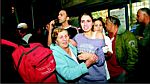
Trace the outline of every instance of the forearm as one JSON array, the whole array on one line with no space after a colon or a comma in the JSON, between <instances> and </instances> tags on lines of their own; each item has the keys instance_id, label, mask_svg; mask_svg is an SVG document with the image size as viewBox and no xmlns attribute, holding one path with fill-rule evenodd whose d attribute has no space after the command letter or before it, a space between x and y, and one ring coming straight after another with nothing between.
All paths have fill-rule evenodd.
<instances>
[{"instance_id":1,"label":"forearm","mask_svg":"<svg viewBox=\"0 0 150 84\"><path fill-rule=\"evenodd\" d=\"M49 47L52 42L51 34L52 30L50 30L48 36L48 42L47 44Z\"/></svg>"},{"instance_id":2,"label":"forearm","mask_svg":"<svg viewBox=\"0 0 150 84\"><path fill-rule=\"evenodd\" d=\"M87 53L84 52L84 53L79 54L78 56L79 60L85 60L85 63L87 67L89 67L93 64L97 62L98 58L95 54Z\"/></svg>"},{"instance_id":3,"label":"forearm","mask_svg":"<svg viewBox=\"0 0 150 84\"><path fill-rule=\"evenodd\" d=\"M48 40L47 44L49 47L52 42L51 33L52 33L53 25L54 24L55 24L54 20L51 21L51 22L46 25L46 29L47 29L49 33L48 34Z\"/></svg>"}]
</instances>

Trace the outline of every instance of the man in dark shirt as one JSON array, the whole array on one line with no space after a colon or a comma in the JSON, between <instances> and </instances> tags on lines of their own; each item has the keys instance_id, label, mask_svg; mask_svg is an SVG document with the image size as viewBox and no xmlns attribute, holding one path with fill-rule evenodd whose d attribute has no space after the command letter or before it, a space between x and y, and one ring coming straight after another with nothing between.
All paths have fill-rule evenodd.
<instances>
[{"instance_id":1,"label":"man in dark shirt","mask_svg":"<svg viewBox=\"0 0 150 84\"><path fill-rule=\"evenodd\" d=\"M137 20L140 24L137 28L134 34L135 34L136 38L138 39L139 55L139 64L138 68L139 72L138 75L140 75L136 77L140 78L137 80L140 82L150 82L149 78L145 76L148 75L146 76L150 75L150 71L148 67L149 66L149 62L150 56L149 57L150 49L150 9L148 8L142 8L138 10L137 15Z\"/></svg>"},{"instance_id":2,"label":"man in dark shirt","mask_svg":"<svg viewBox=\"0 0 150 84\"><path fill-rule=\"evenodd\" d=\"M47 30L49 31L48 40L48 47L51 43L51 34L52 30L55 26L56 22L58 21L59 24L61 24L60 28L66 29L68 32L71 40L78 32L78 29L75 27L71 25L70 25L68 21L69 21L69 17L67 11L62 9L61 11L60 9L58 16L58 20L52 20L49 24L45 25L47 26Z\"/></svg>"}]
</instances>

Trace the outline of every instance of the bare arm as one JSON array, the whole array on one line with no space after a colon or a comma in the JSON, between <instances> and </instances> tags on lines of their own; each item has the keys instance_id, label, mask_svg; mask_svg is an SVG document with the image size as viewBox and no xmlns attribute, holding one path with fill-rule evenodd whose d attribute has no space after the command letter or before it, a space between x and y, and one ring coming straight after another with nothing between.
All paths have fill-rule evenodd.
<instances>
[{"instance_id":1,"label":"bare arm","mask_svg":"<svg viewBox=\"0 0 150 84\"><path fill-rule=\"evenodd\" d=\"M52 34L53 24L55 24L54 20L53 20L48 24L46 26L47 31L48 29L48 41L47 45L50 46L51 42L52 43L51 32Z\"/></svg>"},{"instance_id":2,"label":"bare arm","mask_svg":"<svg viewBox=\"0 0 150 84\"><path fill-rule=\"evenodd\" d=\"M98 58L95 54L94 56L93 56L88 59L87 59L85 63L87 67L89 67L93 64L97 62Z\"/></svg>"},{"instance_id":3,"label":"bare arm","mask_svg":"<svg viewBox=\"0 0 150 84\"><path fill-rule=\"evenodd\" d=\"M84 53L79 54L78 56L79 60L86 60L85 64L86 64L87 67L91 66L92 64L96 63L96 62L98 59L98 57L94 54L84 52Z\"/></svg>"}]
</instances>

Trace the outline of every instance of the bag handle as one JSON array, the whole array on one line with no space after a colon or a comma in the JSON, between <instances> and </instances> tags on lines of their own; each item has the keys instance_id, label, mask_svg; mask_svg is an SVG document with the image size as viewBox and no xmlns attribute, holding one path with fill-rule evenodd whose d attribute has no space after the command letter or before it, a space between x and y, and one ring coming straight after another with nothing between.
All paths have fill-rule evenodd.
<instances>
[{"instance_id":1,"label":"bag handle","mask_svg":"<svg viewBox=\"0 0 150 84\"><path fill-rule=\"evenodd\" d=\"M1 39L1 44L10 46L16 48L18 48L18 45L16 43L3 39Z\"/></svg>"}]
</instances>

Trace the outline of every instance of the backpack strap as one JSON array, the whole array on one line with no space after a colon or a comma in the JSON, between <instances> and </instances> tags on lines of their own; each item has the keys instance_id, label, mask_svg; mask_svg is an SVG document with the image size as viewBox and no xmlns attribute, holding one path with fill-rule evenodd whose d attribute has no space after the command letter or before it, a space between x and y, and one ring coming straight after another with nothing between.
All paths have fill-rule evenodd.
<instances>
[{"instance_id":1,"label":"backpack strap","mask_svg":"<svg viewBox=\"0 0 150 84\"><path fill-rule=\"evenodd\" d=\"M25 53L23 52L20 57L18 62L18 66L16 66L16 70L18 70L21 62L22 58Z\"/></svg>"},{"instance_id":2,"label":"backpack strap","mask_svg":"<svg viewBox=\"0 0 150 84\"><path fill-rule=\"evenodd\" d=\"M36 49L41 45L37 45L39 46L36 46L27 52L25 52L27 53L23 52L20 57L18 63L18 67L17 65L16 70L18 70L23 56L28 54L32 52L32 51Z\"/></svg>"}]
</instances>

